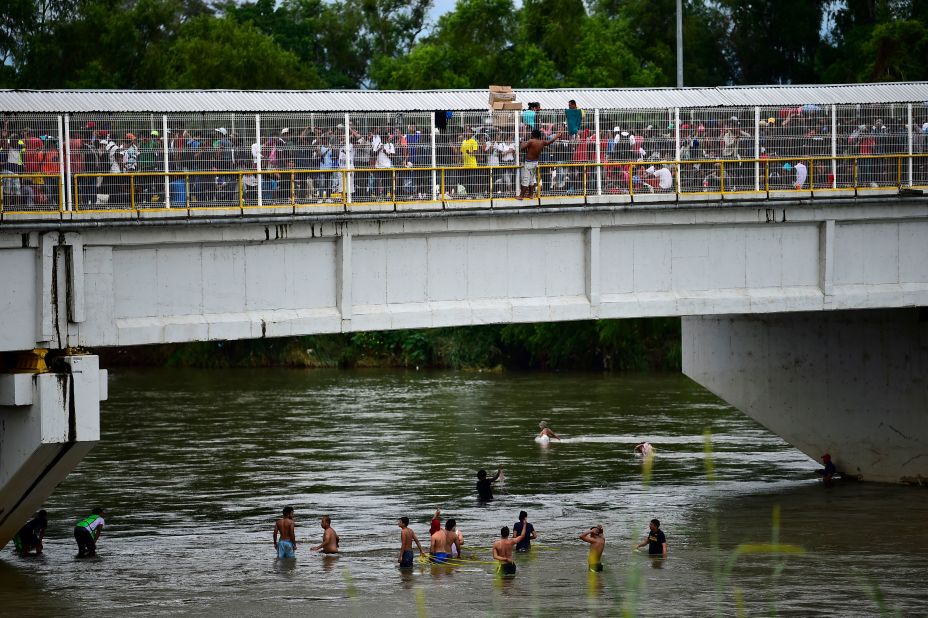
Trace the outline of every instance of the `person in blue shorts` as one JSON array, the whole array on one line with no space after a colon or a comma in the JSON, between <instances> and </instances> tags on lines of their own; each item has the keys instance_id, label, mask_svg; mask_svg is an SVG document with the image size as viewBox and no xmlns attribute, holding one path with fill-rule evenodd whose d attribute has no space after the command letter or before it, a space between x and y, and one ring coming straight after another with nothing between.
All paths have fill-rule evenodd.
<instances>
[{"instance_id":1,"label":"person in blue shorts","mask_svg":"<svg viewBox=\"0 0 928 618\"><path fill-rule=\"evenodd\" d=\"M279 559L288 559L295 558L295 553L297 545L295 535L294 508L291 506L284 506L282 513L282 517L276 521L273 536L274 545Z\"/></svg>"},{"instance_id":2,"label":"person in blue shorts","mask_svg":"<svg viewBox=\"0 0 928 618\"><path fill-rule=\"evenodd\" d=\"M401 530L401 546L399 558L399 562L400 568L412 568L414 563L414 553L412 549L412 543L415 543L419 550L420 556L425 555L422 547L415 533L408 527L409 523L409 518L404 516L399 519L398 524Z\"/></svg>"}]
</instances>

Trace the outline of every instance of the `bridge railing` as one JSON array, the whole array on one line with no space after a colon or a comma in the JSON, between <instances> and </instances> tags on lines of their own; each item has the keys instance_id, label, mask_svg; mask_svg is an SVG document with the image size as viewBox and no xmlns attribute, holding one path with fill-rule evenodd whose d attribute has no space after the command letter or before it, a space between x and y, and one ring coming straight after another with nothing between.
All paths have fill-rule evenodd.
<instances>
[{"instance_id":1,"label":"bridge railing","mask_svg":"<svg viewBox=\"0 0 928 618\"><path fill-rule=\"evenodd\" d=\"M526 178L526 171L518 166L397 168L249 170L117 173L74 173L70 190L78 198L75 210L67 210L61 176L51 174L0 174L0 214L100 214L136 216L140 213L238 214L248 212L331 210L353 211L515 207L522 205L605 204L767 199L896 193L906 187L928 189L928 154L904 155L785 158L644 161L593 163L542 163ZM531 187L525 199L520 198L521 185Z\"/></svg>"},{"instance_id":2,"label":"bridge railing","mask_svg":"<svg viewBox=\"0 0 928 618\"><path fill-rule=\"evenodd\" d=\"M172 209L191 212L341 205L346 210L390 210L492 206L518 196L522 145L535 128L557 137L542 155L532 192L534 199L559 203L721 199L767 199L810 192L877 193L891 188L925 187L928 167L928 105L921 103L634 109L587 109L569 118L564 109L528 112L422 112L139 114L17 114L6 117L0 143L9 154L0 175L0 215L165 211ZM806 179L796 190L801 161Z\"/></svg>"}]
</instances>

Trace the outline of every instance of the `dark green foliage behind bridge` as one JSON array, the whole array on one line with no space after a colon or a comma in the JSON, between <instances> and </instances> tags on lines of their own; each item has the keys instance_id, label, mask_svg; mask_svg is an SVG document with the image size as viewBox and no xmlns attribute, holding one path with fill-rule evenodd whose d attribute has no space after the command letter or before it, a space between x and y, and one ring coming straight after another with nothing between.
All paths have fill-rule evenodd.
<instances>
[{"instance_id":1,"label":"dark green foliage behind bridge","mask_svg":"<svg viewBox=\"0 0 928 618\"><path fill-rule=\"evenodd\" d=\"M675 85L675 0L524 0L518 8L512 0L459 0L455 9L433 20L433 0L274 0L206 2L202 0L7 0L0 5L0 87L23 88L233 89L322 88L483 88L494 82L521 87L606 87ZM684 1L685 83L691 86L750 84L925 80L928 75L928 2L917 0L783 0L775 3L749 0Z\"/></svg>"}]
</instances>

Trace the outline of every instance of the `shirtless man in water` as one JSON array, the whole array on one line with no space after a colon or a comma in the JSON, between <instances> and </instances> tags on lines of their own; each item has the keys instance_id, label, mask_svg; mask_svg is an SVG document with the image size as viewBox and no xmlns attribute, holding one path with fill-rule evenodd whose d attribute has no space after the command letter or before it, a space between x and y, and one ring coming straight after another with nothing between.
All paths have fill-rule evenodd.
<instances>
[{"instance_id":1,"label":"shirtless man in water","mask_svg":"<svg viewBox=\"0 0 928 618\"><path fill-rule=\"evenodd\" d=\"M498 562L498 568L497 572L507 576L515 575L516 571L516 566L512 559L513 548L526 537L527 527L522 527L522 533L517 537L510 539L510 531L507 525L501 528L501 538L494 543L492 547L493 559Z\"/></svg>"},{"instance_id":2,"label":"shirtless man in water","mask_svg":"<svg viewBox=\"0 0 928 618\"><path fill-rule=\"evenodd\" d=\"M446 563L452 557L451 552L451 545L457 541L457 536L454 531L456 524L456 519L448 519L444 530L440 529L431 535L429 552L434 563L441 564ZM460 555L460 549L458 546L458 558Z\"/></svg>"},{"instance_id":3,"label":"shirtless man in water","mask_svg":"<svg viewBox=\"0 0 928 618\"><path fill-rule=\"evenodd\" d=\"M520 146L520 150L524 152L524 160L520 177L520 193L517 199L523 199L532 195L532 188L536 182L536 175L541 152L560 137L561 131L544 140L542 132L538 129L533 129L531 133L531 138Z\"/></svg>"},{"instance_id":4,"label":"shirtless man in water","mask_svg":"<svg viewBox=\"0 0 928 618\"><path fill-rule=\"evenodd\" d=\"M588 566L590 571L595 572L599 572L603 570L603 566L601 560L605 545L605 539L602 525L593 526L588 532L583 533L577 538L590 544L588 559Z\"/></svg>"},{"instance_id":5,"label":"shirtless man in water","mask_svg":"<svg viewBox=\"0 0 928 618\"><path fill-rule=\"evenodd\" d=\"M278 558L294 558L297 544L295 536L294 509L292 506L284 506L282 513L282 517L276 521L273 536L274 546L278 553Z\"/></svg>"},{"instance_id":6,"label":"shirtless man in water","mask_svg":"<svg viewBox=\"0 0 928 618\"><path fill-rule=\"evenodd\" d=\"M321 518L321 526L324 531L322 543L312 548L312 551L320 551L325 554L338 554L339 538L335 530L331 526L331 518L327 515Z\"/></svg>"},{"instance_id":7,"label":"shirtless man in water","mask_svg":"<svg viewBox=\"0 0 928 618\"><path fill-rule=\"evenodd\" d=\"M412 549L413 541L419 549L420 556L424 556L424 551L416 535L408 526L409 522L409 518L404 516L398 520L398 524L401 530L401 548L398 562L401 568L412 568L414 555Z\"/></svg>"}]
</instances>

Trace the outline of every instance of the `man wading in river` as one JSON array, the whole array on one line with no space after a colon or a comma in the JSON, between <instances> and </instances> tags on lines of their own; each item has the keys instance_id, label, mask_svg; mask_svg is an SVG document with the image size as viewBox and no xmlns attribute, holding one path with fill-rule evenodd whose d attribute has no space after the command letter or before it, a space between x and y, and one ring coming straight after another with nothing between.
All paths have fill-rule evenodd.
<instances>
[{"instance_id":1,"label":"man wading in river","mask_svg":"<svg viewBox=\"0 0 928 618\"><path fill-rule=\"evenodd\" d=\"M324 531L322 543L312 548L312 551L320 551L325 554L338 554L339 538L335 530L331 526L331 521L330 517L326 515L321 518L321 526Z\"/></svg>"},{"instance_id":2,"label":"man wading in river","mask_svg":"<svg viewBox=\"0 0 928 618\"><path fill-rule=\"evenodd\" d=\"M404 516L399 519L398 524L401 530L401 548L398 562L401 568L412 568L413 564L414 554L412 550L413 541L419 549L420 556L424 556L424 551L417 537L413 531L408 528L409 518Z\"/></svg>"},{"instance_id":3,"label":"man wading in river","mask_svg":"<svg viewBox=\"0 0 928 618\"><path fill-rule=\"evenodd\" d=\"M501 538L494 543L492 549L493 559L497 561L497 573L506 576L514 576L516 572L516 566L512 559L513 547L522 541L525 537L528 529L524 526L521 534L513 539L509 539L510 533L508 526L501 527Z\"/></svg>"},{"instance_id":4,"label":"man wading in river","mask_svg":"<svg viewBox=\"0 0 928 618\"><path fill-rule=\"evenodd\" d=\"M296 545L294 517L294 508L291 506L284 506L282 513L282 518L276 521L273 536L274 545L280 559L295 558Z\"/></svg>"}]
</instances>

